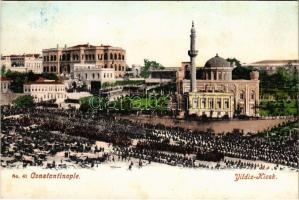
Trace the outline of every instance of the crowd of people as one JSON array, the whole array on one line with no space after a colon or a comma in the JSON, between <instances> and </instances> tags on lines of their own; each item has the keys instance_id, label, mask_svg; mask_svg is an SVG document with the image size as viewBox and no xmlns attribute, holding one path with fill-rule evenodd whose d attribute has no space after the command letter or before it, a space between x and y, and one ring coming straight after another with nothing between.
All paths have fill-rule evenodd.
<instances>
[{"instance_id":1,"label":"crowd of people","mask_svg":"<svg viewBox=\"0 0 299 200\"><path fill-rule=\"evenodd\" d=\"M215 134L208 132L187 130L179 127L167 127L161 124L156 125L129 121L124 119L117 119L113 116L100 114L95 111L84 113L78 110L67 110L52 108L29 109L1 108L1 145L1 165L10 166L17 162L22 162L24 166L28 165L45 165L50 167L57 166L57 161L49 159L49 156L54 156L59 153L63 153L63 160L85 167L93 167L103 162L114 162L118 160L128 161L132 168L132 159L138 160L138 164L155 162L184 167L199 167L220 169L231 168L268 169L265 164L257 164L257 161L275 164L274 170L287 167L299 169L298 158L298 138L294 136L280 138L280 140L271 141L264 137L252 134L244 135L240 132L229 132L222 134ZM110 151L96 145L96 141L105 142L113 147Z\"/></svg>"}]
</instances>

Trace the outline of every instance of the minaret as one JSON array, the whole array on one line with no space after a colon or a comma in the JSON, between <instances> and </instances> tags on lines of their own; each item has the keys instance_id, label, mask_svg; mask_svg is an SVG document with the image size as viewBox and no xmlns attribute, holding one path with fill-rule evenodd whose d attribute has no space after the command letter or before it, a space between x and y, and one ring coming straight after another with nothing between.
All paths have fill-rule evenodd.
<instances>
[{"instance_id":1,"label":"minaret","mask_svg":"<svg viewBox=\"0 0 299 200\"><path fill-rule=\"evenodd\" d=\"M196 70L195 57L197 56L198 52L195 48L195 44L196 32L194 27L194 23L192 20L192 25L190 39L190 50L188 52L189 57L190 55L191 70L191 74L190 87L191 91L189 92L197 92L196 79Z\"/></svg>"}]
</instances>

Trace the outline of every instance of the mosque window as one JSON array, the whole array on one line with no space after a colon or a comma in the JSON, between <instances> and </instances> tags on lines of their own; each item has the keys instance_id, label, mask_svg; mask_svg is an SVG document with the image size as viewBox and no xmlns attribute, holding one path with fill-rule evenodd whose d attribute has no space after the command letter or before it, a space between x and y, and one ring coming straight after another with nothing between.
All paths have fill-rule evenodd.
<instances>
[{"instance_id":1,"label":"mosque window","mask_svg":"<svg viewBox=\"0 0 299 200\"><path fill-rule=\"evenodd\" d=\"M193 99L193 103L192 107L195 108L199 107L198 106L198 99Z\"/></svg>"},{"instance_id":2,"label":"mosque window","mask_svg":"<svg viewBox=\"0 0 299 200\"><path fill-rule=\"evenodd\" d=\"M204 108L206 107L206 101L207 100L203 99L201 101L201 107Z\"/></svg>"},{"instance_id":3,"label":"mosque window","mask_svg":"<svg viewBox=\"0 0 299 200\"><path fill-rule=\"evenodd\" d=\"M217 99L217 108L221 108L221 99L219 99L221 98Z\"/></svg>"},{"instance_id":4,"label":"mosque window","mask_svg":"<svg viewBox=\"0 0 299 200\"><path fill-rule=\"evenodd\" d=\"M209 99L209 108L213 108L214 106L214 104L213 99Z\"/></svg>"},{"instance_id":5,"label":"mosque window","mask_svg":"<svg viewBox=\"0 0 299 200\"><path fill-rule=\"evenodd\" d=\"M241 92L240 95L240 99L242 99L243 101L245 94L244 96L244 92Z\"/></svg>"},{"instance_id":6,"label":"mosque window","mask_svg":"<svg viewBox=\"0 0 299 200\"><path fill-rule=\"evenodd\" d=\"M227 109L229 108L229 101L230 100L226 99L224 101L224 108Z\"/></svg>"},{"instance_id":7,"label":"mosque window","mask_svg":"<svg viewBox=\"0 0 299 200\"><path fill-rule=\"evenodd\" d=\"M251 93L251 100L254 100L255 99L255 95L253 91Z\"/></svg>"}]
</instances>

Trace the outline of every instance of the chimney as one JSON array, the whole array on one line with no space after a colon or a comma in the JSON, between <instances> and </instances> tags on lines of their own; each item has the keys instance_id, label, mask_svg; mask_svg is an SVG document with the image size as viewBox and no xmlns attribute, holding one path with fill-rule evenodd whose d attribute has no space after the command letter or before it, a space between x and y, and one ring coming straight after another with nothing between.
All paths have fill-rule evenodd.
<instances>
[{"instance_id":1,"label":"chimney","mask_svg":"<svg viewBox=\"0 0 299 200\"><path fill-rule=\"evenodd\" d=\"M58 50L59 46L57 43L57 48Z\"/></svg>"},{"instance_id":2,"label":"chimney","mask_svg":"<svg viewBox=\"0 0 299 200\"><path fill-rule=\"evenodd\" d=\"M64 48L66 49L67 47L66 43Z\"/></svg>"}]
</instances>

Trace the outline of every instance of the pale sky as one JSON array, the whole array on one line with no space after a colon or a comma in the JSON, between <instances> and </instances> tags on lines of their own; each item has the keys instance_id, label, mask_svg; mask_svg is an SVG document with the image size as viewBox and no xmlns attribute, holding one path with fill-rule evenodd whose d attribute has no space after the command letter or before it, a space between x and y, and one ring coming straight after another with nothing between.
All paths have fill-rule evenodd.
<instances>
[{"instance_id":1,"label":"pale sky","mask_svg":"<svg viewBox=\"0 0 299 200\"><path fill-rule=\"evenodd\" d=\"M94 45L107 44L124 48L127 52L127 64L143 64L143 58L157 61L165 66L180 66L181 61L190 61L187 52L190 45L190 31L192 19L194 20L197 36L196 47L199 52L196 61L198 66L202 66L210 58L218 53L222 58L235 57L243 63L248 63L268 59L298 59L298 1L282 2L277 1L271 2L248 2L227 2L223 1L219 2L174 2L61 2L1 2L1 15L0 21L1 27L0 46L2 55L29 53L41 53L43 48L54 48L58 43L60 47L65 45L69 46L86 43Z\"/></svg>"}]
</instances>

